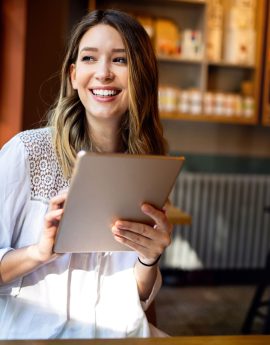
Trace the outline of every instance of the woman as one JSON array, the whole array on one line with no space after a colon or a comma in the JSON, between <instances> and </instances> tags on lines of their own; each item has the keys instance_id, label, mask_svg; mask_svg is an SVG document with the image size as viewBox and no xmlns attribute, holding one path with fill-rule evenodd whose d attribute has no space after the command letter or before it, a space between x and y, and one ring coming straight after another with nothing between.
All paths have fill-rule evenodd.
<instances>
[{"instance_id":1,"label":"woman","mask_svg":"<svg viewBox=\"0 0 270 345\"><path fill-rule=\"evenodd\" d=\"M163 211L146 204L142 206L142 211L155 220L155 227L118 219L111 229L115 240L125 244L135 251L57 255L52 252L54 241L67 193L61 191L68 187L76 154L81 149L102 152L124 152L132 154L165 154L165 142L159 120L157 103L158 75L155 56L148 35L137 21L124 13L112 10L101 11L97 10L84 17L74 31L63 63L60 94L55 106L51 112L47 128L22 132L9 141L0 152L0 232L0 339L52 338L145 337L153 335L153 328L148 323L144 313L158 291L161 281L157 263L160 256L169 244L172 227Z\"/></svg>"}]
</instances>

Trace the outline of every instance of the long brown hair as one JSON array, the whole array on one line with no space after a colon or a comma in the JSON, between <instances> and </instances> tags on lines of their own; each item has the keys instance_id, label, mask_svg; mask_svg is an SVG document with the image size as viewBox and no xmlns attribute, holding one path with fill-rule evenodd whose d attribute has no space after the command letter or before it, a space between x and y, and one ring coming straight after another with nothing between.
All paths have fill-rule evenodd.
<instances>
[{"instance_id":1,"label":"long brown hair","mask_svg":"<svg viewBox=\"0 0 270 345\"><path fill-rule=\"evenodd\" d=\"M77 152L82 149L91 150L94 144L89 136L88 126L85 114L85 110L79 98L77 91L72 88L70 77L70 66L77 61L79 44L84 34L92 27L99 24L110 25L118 31L123 41L127 53L128 71L129 78L128 82L129 108L122 118L121 128L122 146L124 151L133 154L153 154L162 155L166 153L167 145L163 135L163 131L158 112L158 69L155 54L148 34L137 20L125 13L117 10L96 10L84 16L75 29L71 37L61 71L61 84L59 96L54 107L51 111L48 123L53 129L54 144L65 176L70 178Z\"/></svg>"}]
</instances>

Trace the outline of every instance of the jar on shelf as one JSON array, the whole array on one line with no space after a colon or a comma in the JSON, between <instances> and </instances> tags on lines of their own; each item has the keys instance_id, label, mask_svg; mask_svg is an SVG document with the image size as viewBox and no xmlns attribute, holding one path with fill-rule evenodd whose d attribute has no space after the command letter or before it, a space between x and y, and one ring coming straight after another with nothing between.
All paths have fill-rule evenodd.
<instances>
[{"instance_id":1,"label":"jar on shelf","mask_svg":"<svg viewBox=\"0 0 270 345\"><path fill-rule=\"evenodd\" d=\"M213 115L214 111L214 94L211 92L207 92L204 94L203 103L204 111L203 111L205 115Z\"/></svg>"},{"instance_id":2,"label":"jar on shelf","mask_svg":"<svg viewBox=\"0 0 270 345\"><path fill-rule=\"evenodd\" d=\"M214 113L217 115L224 115L225 111L225 103L226 97L224 93L219 92L215 94L214 101Z\"/></svg>"},{"instance_id":3,"label":"jar on shelf","mask_svg":"<svg viewBox=\"0 0 270 345\"><path fill-rule=\"evenodd\" d=\"M181 90L180 94L179 94L178 111L181 113L185 114L189 113L190 109L189 100L189 92L186 90Z\"/></svg>"},{"instance_id":4,"label":"jar on shelf","mask_svg":"<svg viewBox=\"0 0 270 345\"><path fill-rule=\"evenodd\" d=\"M234 115L234 111L235 105L234 106L235 101L234 98L234 94L229 93L225 95L225 102L224 111L224 115L229 116L230 116Z\"/></svg>"},{"instance_id":5,"label":"jar on shelf","mask_svg":"<svg viewBox=\"0 0 270 345\"><path fill-rule=\"evenodd\" d=\"M160 111L169 112L177 111L178 102L179 98L179 89L169 86L160 86L159 89L159 109Z\"/></svg>"},{"instance_id":6,"label":"jar on shelf","mask_svg":"<svg viewBox=\"0 0 270 345\"><path fill-rule=\"evenodd\" d=\"M202 113L202 95L201 91L196 89L193 89L189 91L190 93L190 113L194 115L197 115Z\"/></svg>"},{"instance_id":7,"label":"jar on shelf","mask_svg":"<svg viewBox=\"0 0 270 345\"><path fill-rule=\"evenodd\" d=\"M252 97L243 97L243 115L248 118L253 116L254 114L254 98Z\"/></svg>"}]
</instances>

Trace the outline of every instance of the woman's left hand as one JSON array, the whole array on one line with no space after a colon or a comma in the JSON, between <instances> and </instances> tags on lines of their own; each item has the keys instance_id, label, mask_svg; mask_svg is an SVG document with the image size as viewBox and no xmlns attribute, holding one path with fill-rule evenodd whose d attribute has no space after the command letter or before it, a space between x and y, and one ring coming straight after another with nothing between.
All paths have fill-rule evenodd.
<instances>
[{"instance_id":1,"label":"woman's left hand","mask_svg":"<svg viewBox=\"0 0 270 345\"><path fill-rule=\"evenodd\" d=\"M151 226L146 224L133 222L122 220L117 220L111 229L116 240L121 243L126 245L137 252L140 259L146 264L150 265L157 260L157 259L171 242L171 235L173 227L166 215L165 209L161 210L157 209L149 204L143 204L141 208L143 213L149 216L154 220L155 226Z\"/></svg>"}]
</instances>

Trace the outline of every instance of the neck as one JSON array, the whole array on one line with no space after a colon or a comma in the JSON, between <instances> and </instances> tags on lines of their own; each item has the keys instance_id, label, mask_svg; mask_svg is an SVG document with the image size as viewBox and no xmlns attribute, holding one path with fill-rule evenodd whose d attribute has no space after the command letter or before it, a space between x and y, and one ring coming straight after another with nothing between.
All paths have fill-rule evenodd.
<instances>
[{"instance_id":1,"label":"neck","mask_svg":"<svg viewBox=\"0 0 270 345\"><path fill-rule=\"evenodd\" d=\"M91 124L90 129L90 134L93 145L93 150L99 152L105 152L109 153L118 152L121 150L121 137L119 127L114 125L114 127L111 123L105 122L107 123L95 123L95 125Z\"/></svg>"}]
</instances>

